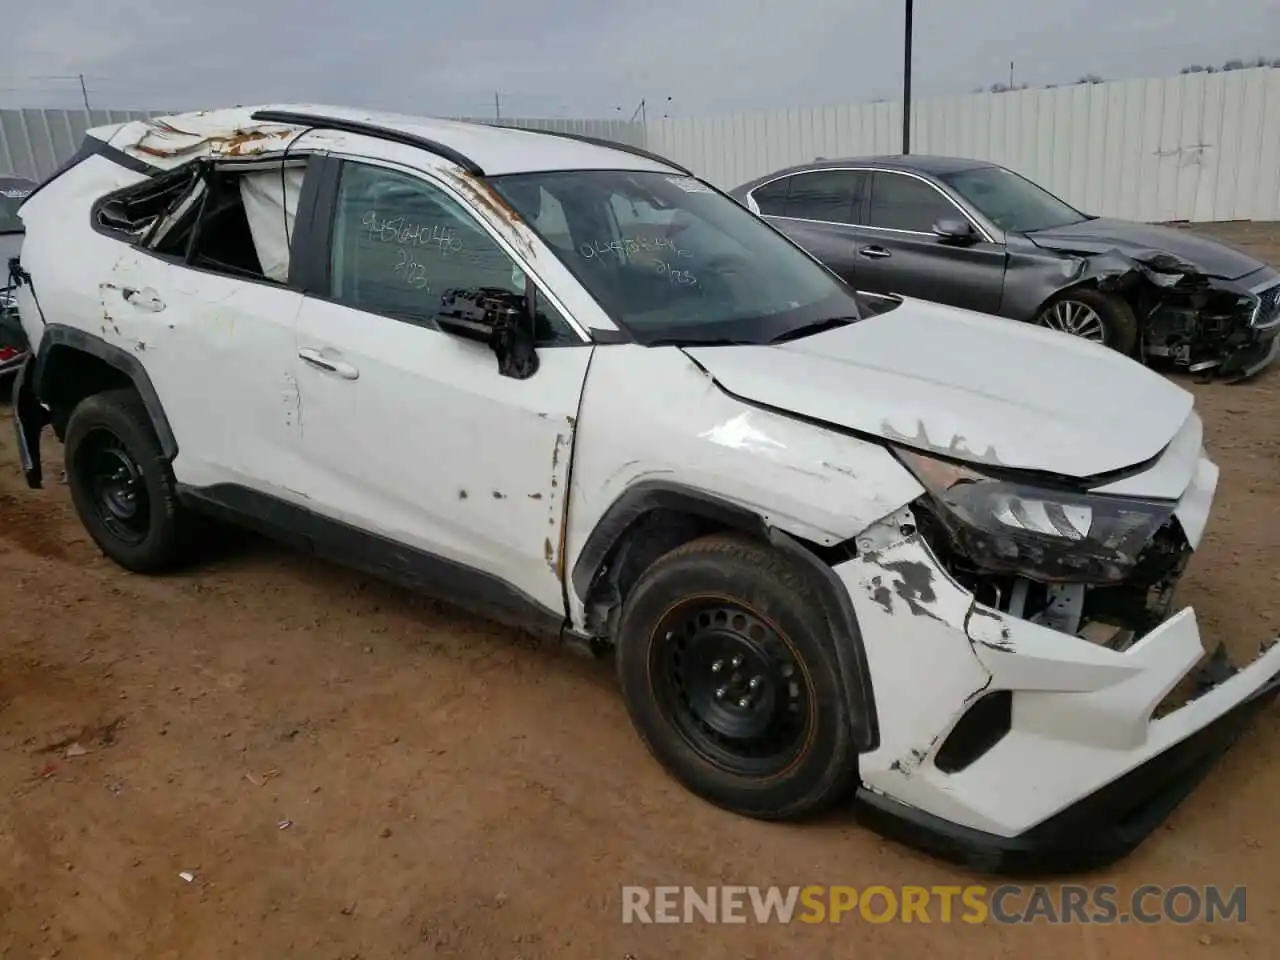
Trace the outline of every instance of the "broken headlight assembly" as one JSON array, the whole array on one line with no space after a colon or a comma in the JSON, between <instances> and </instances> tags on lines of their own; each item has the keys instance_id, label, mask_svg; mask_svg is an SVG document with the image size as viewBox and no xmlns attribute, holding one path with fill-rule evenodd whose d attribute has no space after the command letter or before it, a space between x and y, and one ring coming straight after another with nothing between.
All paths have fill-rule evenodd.
<instances>
[{"instance_id":1,"label":"broken headlight assembly","mask_svg":"<svg viewBox=\"0 0 1280 960\"><path fill-rule=\"evenodd\" d=\"M927 507L950 538L951 547L978 569L995 574L1011 574L1046 583L1118 584L1130 575L1147 545L1170 517L1177 503L1107 496L1058 489L988 475L969 467L899 448L896 454L927 490Z\"/></svg>"}]
</instances>

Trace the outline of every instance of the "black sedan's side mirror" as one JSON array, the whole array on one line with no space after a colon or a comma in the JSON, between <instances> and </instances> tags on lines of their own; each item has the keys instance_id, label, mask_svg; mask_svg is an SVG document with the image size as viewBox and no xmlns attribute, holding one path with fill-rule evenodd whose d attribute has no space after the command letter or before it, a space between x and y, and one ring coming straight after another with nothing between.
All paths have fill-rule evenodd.
<instances>
[{"instance_id":1,"label":"black sedan's side mirror","mask_svg":"<svg viewBox=\"0 0 1280 960\"><path fill-rule=\"evenodd\" d=\"M946 218L938 220L933 227L933 232L943 243L962 244L973 243L976 239L976 234L971 223L967 220Z\"/></svg>"}]
</instances>

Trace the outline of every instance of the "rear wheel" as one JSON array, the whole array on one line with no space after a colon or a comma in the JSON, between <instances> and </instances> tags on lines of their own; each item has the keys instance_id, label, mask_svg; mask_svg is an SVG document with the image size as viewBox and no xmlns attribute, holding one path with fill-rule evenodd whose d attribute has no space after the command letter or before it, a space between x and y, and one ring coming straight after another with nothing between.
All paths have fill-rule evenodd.
<instances>
[{"instance_id":1,"label":"rear wheel","mask_svg":"<svg viewBox=\"0 0 1280 960\"><path fill-rule=\"evenodd\" d=\"M809 577L791 559L746 538L719 535L698 539L663 556L643 574L625 603L618 646L618 670L626 705L637 730L661 764L694 793L728 810L763 819L784 820L810 815L841 796L856 776L856 753L852 743L849 705L844 699L834 648Z\"/></svg>"},{"instance_id":2,"label":"rear wheel","mask_svg":"<svg viewBox=\"0 0 1280 960\"><path fill-rule=\"evenodd\" d=\"M182 554L185 518L176 496L174 478L141 399L131 390L113 390L86 397L73 410L67 423L64 448L68 485L81 522L104 554L124 568L143 573L158 572L176 564Z\"/></svg>"},{"instance_id":3,"label":"rear wheel","mask_svg":"<svg viewBox=\"0 0 1280 960\"><path fill-rule=\"evenodd\" d=\"M1131 307L1122 299L1088 288L1071 291L1049 302L1036 317L1035 322L1039 325L1107 346L1127 355L1132 353L1138 339L1138 324Z\"/></svg>"}]
</instances>

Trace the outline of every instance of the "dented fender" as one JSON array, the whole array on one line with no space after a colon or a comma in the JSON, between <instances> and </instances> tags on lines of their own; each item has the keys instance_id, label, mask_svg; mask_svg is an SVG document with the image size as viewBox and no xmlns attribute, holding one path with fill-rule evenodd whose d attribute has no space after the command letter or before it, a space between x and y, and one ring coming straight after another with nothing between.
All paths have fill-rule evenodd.
<instances>
[{"instance_id":1,"label":"dented fender","mask_svg":"<svg viewBox=\"0 0 1280 960\"><path fill-rule=\"evenodd\" d=\"M1001 313L1015 319L1031 320L1051 300L1077 287L1088 286L1104 292L1126 292L1137 286L1145 286L1149 293L1155 294L1178 283L1208 281L1192 264L1172 254L1151 250L1127 254L1108 244L1074 243L1071 249L1055 249L1050 251L1028 242L1025 246L1010 245Z\"/></svg>"},{"instance_id":2,"label":"dented fender","mask_svg":"<svg viewBox=\"0 0 1280 960\"><path fill-rule=\"evenodd\" d=\"M847 540L924 492L920 483L881 445L744 403L721 390L714 378L677 348L619 344L596 347L583 397L575 447L567 539L568 569L577 570L585 554L589 570L575 573L569 591L574 626L582 628L584 596L579 584L589 583L603 552L597 545L609 513L636 486L652 481L690 490L757 519L763 528L774 528L804 540L829 547Z\"/></svg>"}]
</instances>

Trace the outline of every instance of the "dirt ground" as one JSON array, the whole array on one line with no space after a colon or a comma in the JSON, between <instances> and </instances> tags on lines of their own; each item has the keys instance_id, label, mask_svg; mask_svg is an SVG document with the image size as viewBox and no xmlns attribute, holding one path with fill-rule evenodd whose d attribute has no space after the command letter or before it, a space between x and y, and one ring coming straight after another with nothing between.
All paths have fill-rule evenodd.
<instances>
[{"instance_id":1,"label":"dirt ground","mask_svg":"<svg viewBox=\"0 0 1280 960\"><path fill-rule=\"evenodd\" d=\"M1280 931L1280 710L1271 709L1159 832L1112 871L1088 879L1129 889L1145 883L1248 885L1247 923L1025 927L847 922L822 926L623 925L620 885L967 884L977 878L880 839L841 814L804 826L765 825L728 815L693 798L657 768L629 727L608 665L588 662L350 572L248 537L188 574L155 580L126 574L102 558L81 530L63 485L31 493L20 483L12 434L2 428L0 449L0 958L419 958L639 960L874 956L1041 957L1273 956ZM1208 446L1223 470L1216 514L1181 597L1198 608L1202 629L1245 657L1280 629L1280 370L1247 385L1191 384L1208 424ZM1280 225L1216 227L1280 264ZM48 441L46 476L59 477L61 449Z\"/></svg>"}]
</instances>

